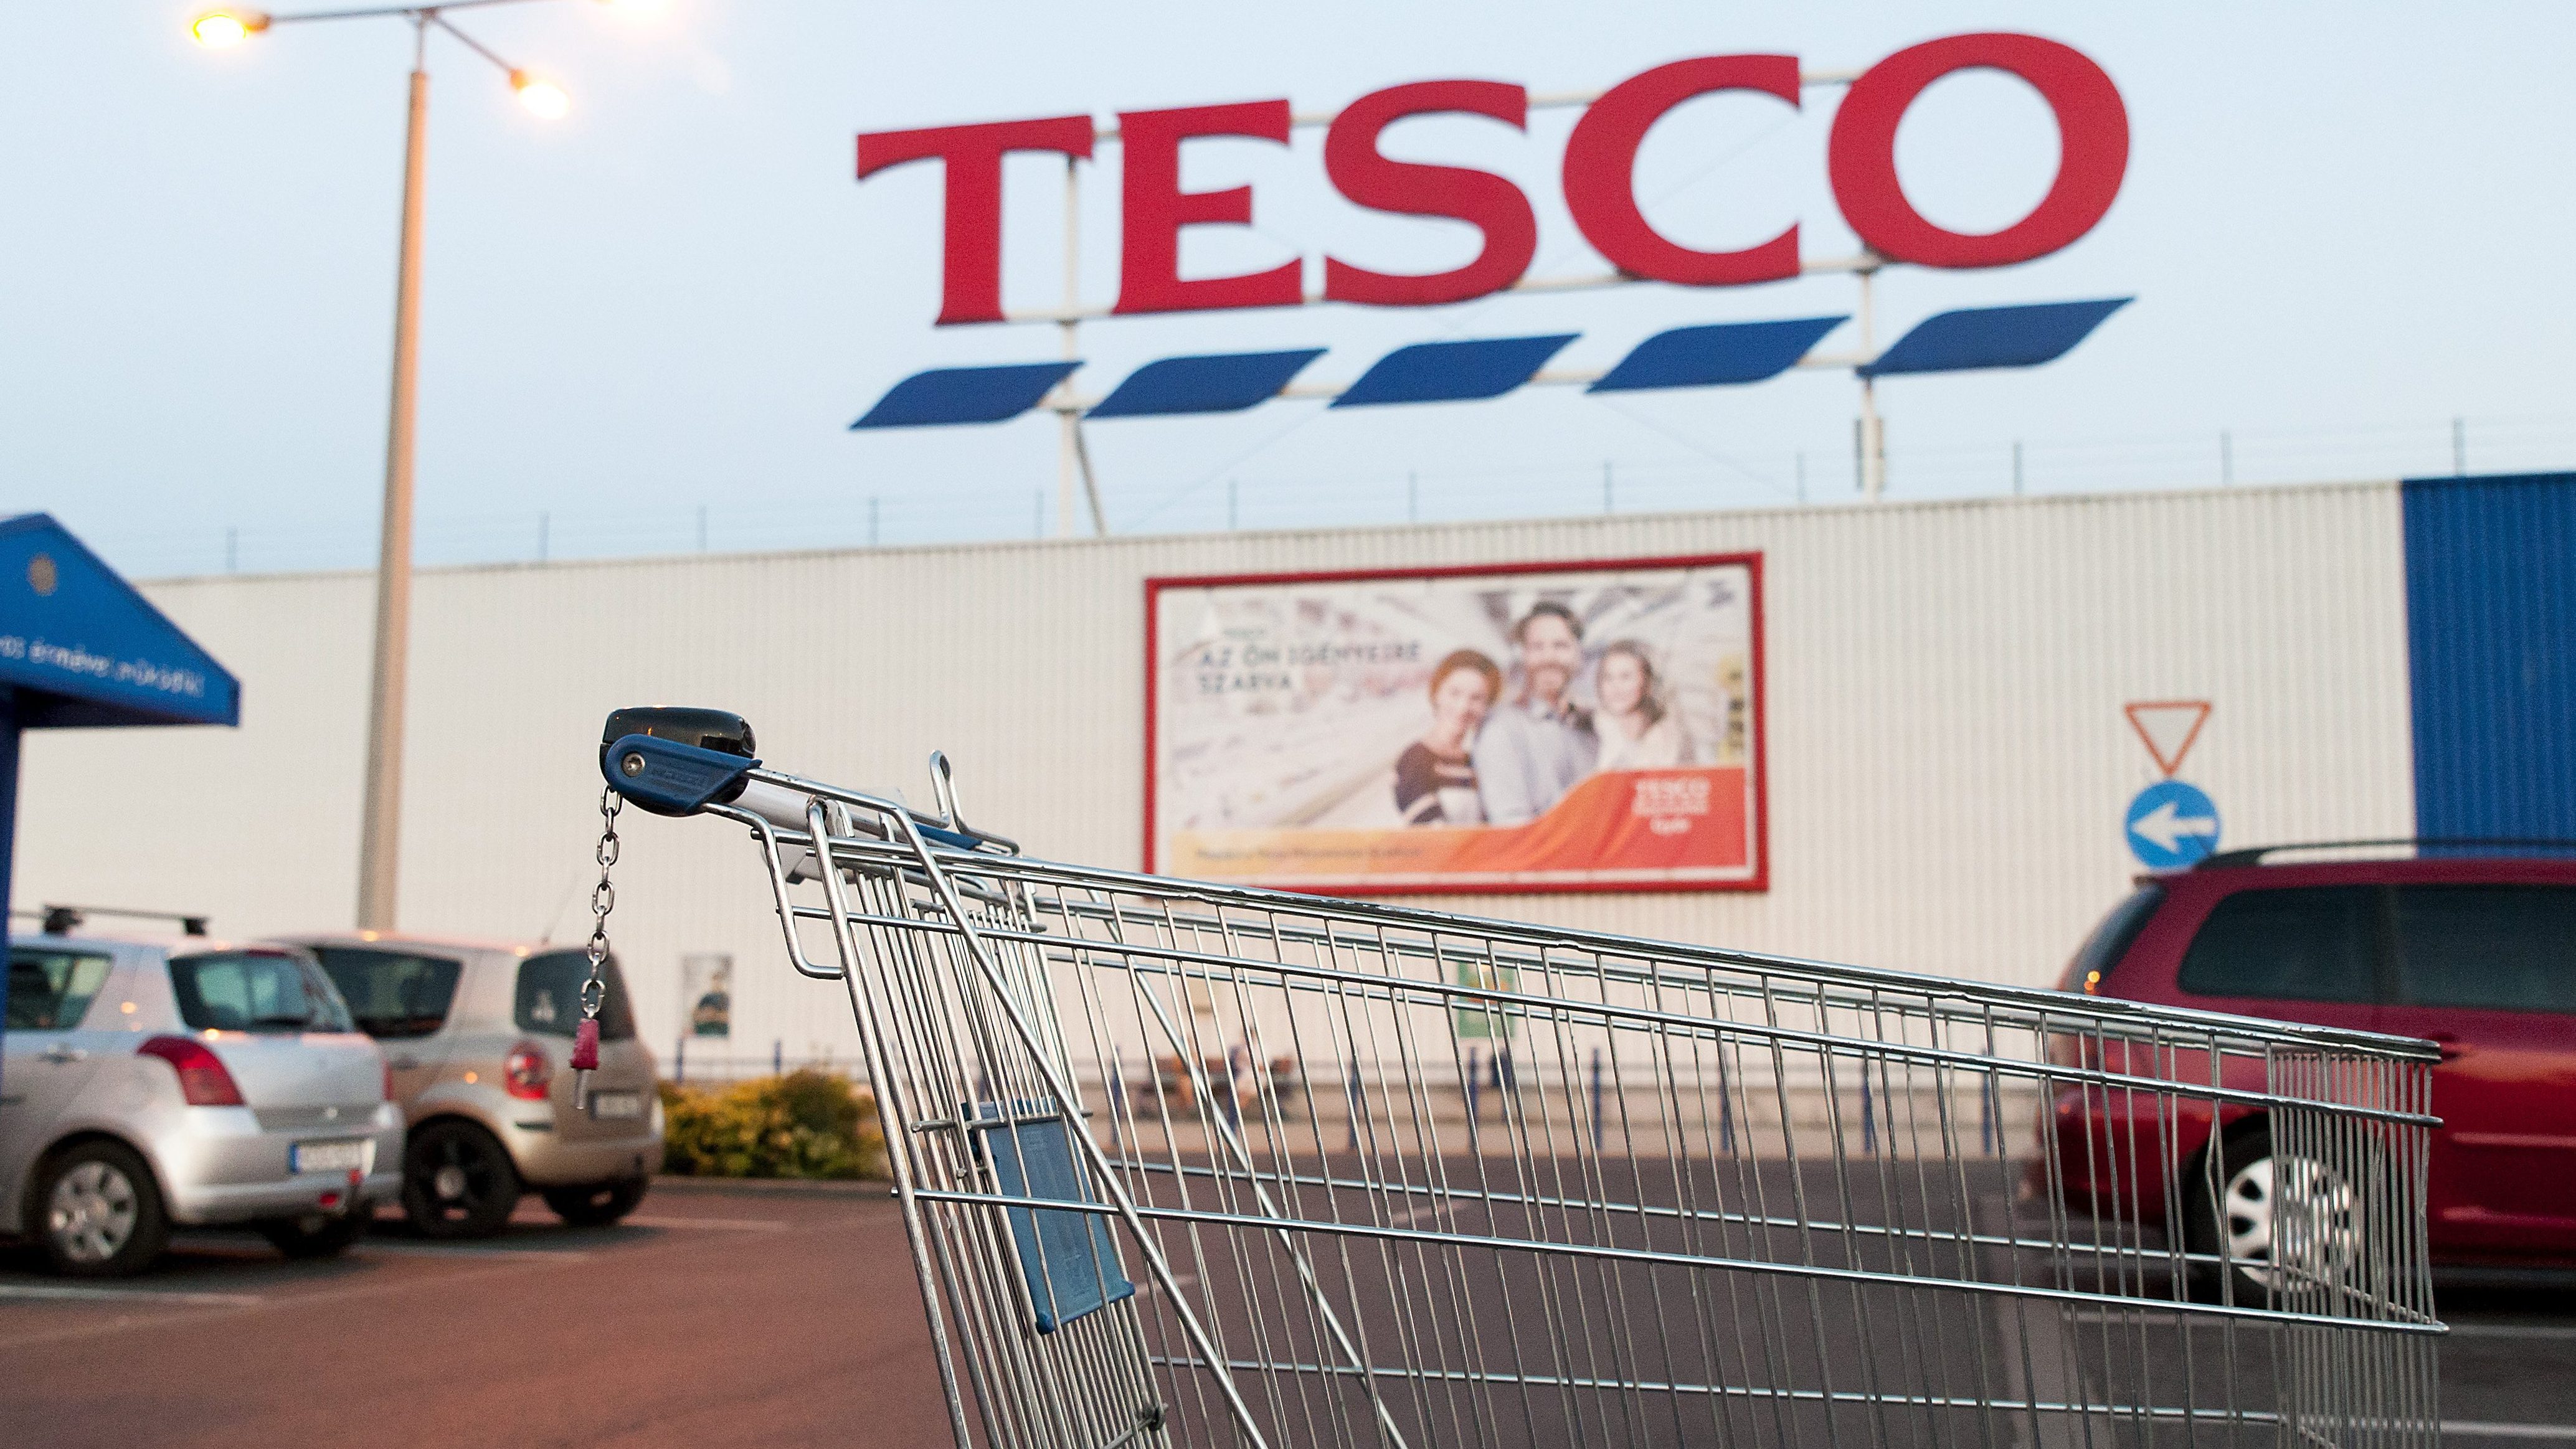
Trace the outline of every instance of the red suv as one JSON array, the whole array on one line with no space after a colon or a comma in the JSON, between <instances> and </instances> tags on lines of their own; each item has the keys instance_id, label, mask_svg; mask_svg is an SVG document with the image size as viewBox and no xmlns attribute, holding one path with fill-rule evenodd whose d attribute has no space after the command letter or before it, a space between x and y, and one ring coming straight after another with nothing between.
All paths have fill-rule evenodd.
<instances>
[{"instance_id":1,"label":"red suv","mask_svg":"<svg viewBox=\"0 0 2576 1449\"><path fill-rule=\"evenodd\" d=\"M2558 854L2478 843L2401 842L2412 858L2352 858L2357 846L2292 846L2220 853L2187 870L2148 877L2100 923L2069 964L2064 989L2122 999L2429 1039L2440 1045L2431 1110L2444 1121L2432 1140L2429 1183L2430 1249L2437 1264L2576 1266L2576 847ZM2269 1261L2272 1177L2269 1131L2258 1113L2219 1115L2216 1206L2184 1193L2188 1249L2257 1263ZM2208 1171L2211 1127L2183 1119L2171 1160L2197 1182ZM2128 1207L2152 1223L2162 1216L2160 1185L2141 1183ZM2088 1193L2089 1184L2069 1178L2069 1193Z\"/></svg>"}]
</instances>

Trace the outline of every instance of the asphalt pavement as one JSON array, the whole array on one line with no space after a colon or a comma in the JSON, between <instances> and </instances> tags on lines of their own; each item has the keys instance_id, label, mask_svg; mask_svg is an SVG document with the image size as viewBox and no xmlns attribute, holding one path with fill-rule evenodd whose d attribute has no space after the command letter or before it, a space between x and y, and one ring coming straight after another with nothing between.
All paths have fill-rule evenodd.
<instances>
[{"instance_id":1,"label":"asphalt pavement","mask_svg":"<svg viewBox=\"0 0 2576 1449\"><path fill-rule=\"evenodd\" d=\"M0 1252L0 1446L236 1446L338 1442L391 1446L890 1446L941 1445L948 1436L899 1217L880 1187L822 1193L696 1186L658 1190L628 1223L610 1229L566 1229L532 1199L499 1240L459 1245L425 1243L389 1229L330 1263L286 1263L254 1237L186 1234L160 1269L121 1284L72 1283L45 1275L26 1252ZM2446 1291L2441 1406L2449 1440L2465 1449L2576 1447L2576 1288L2560 1283Z\"/></svg>"}]
</instances>

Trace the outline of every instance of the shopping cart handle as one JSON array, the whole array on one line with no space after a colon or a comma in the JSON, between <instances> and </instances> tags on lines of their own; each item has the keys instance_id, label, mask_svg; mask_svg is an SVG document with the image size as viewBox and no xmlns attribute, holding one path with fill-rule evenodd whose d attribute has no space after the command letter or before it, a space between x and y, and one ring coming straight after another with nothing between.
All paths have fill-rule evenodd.
<instances>
[{"instance_id":1,"label":"shopping cart handle","mask_svg":"<svg viewBox=\"0 0 2576 1449\"><path fill-rule=\"evenodd\" d=\"M729 803L743 792L749 771L758 766L759 760L642 734L630 734L602 748L601 772L611 788L649 813L671 816L689 816L711 803Z\"/></svg>"}]
</instances>

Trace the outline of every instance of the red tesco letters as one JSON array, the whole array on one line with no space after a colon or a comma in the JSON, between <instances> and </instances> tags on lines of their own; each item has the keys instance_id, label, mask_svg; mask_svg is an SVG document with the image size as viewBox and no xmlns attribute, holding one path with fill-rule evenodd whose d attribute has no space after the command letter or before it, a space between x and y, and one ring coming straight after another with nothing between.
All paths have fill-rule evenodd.
<instances>
[{"instance_id":1,"label":"red tesco letters","mask_svg":"<svg viewBox=\"0 0 2576 1449\"><path fill-rule=\"evenodd\" d=\"M2107 214L2124 178L2130 136L2124 105L2108 74L2071 46L2026 34L1980 33L1934 40L1894 53L1852 81L1829 130L1828 173L1838 209L1866 247L1886 260L1949 268L1996 267L2044 256L2083 236ZM1509 179L1483 170L1391 160L1378 149L1383 131L1404 117L1437 114L1481 115L1525 131L1529 102L1518 84L1449 79L1388 87L1354 101L1334 119L1322 145L1326 177L1345 199L1374 211L1462 220L1482 232L1483 248L1467 265L1434 274L1388 274L1327 256L1323 265L1325 299L1388 306L1439 305L1486 295L1520 281L1535 251L1537 226L1529 200ZM1799 61L1789 55L1696 57L1653 68L1606 91L1580 116L1566 145L1561 181L1569 213L1587 241L1625 275L1687 285L1728 286L1783 279L1799 274L1799 226L1746 249L1712 252L1685 247L1657 231L1638 206L1633 187L1636 153L1655 122L1692 98L1724 91L1752 91L1800 105ZM1251 223L1252 187L1188 193L1180 189L1181 144L1195 137L1247 137L1286 145L1293 122L1288 101L1267 101L1122 113L1122 246L1119 314L1291 305L1304 301L1298 260L1250 274L1210 278L1179 276L1180 236L1186 226ZM1895 134L1912 103L1937 79L1967 69L1998 69L2029 82L2050 106L2061 140L2061 165L2044 199L2024 218L1992 234L1954 233L1924 218L1905 196L1894 165ZM1090 157L1094 122L1084 115L867 134L858 137L858 176L910 161L938 158L946 167L942 324L1004 320L1000 294L1001 160L1015 151Z\"/></svg>"}]
</instances>

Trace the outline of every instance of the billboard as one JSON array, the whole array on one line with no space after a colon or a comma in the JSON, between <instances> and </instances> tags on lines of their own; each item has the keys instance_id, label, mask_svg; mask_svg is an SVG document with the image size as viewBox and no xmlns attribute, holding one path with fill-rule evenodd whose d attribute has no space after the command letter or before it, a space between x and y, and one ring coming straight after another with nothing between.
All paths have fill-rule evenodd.
<instances>
[{"instance_id":1,"label":"billboard","mask_svg":"<svg viewBox=\"0 0 2576 1449\"><path fill-rule=\"evenodd\" d=\"M1766 888L1760 556L1738 556L1148 581L1146 869L1182 877L1348 894Z\"/></svg>"}]
</instances>

